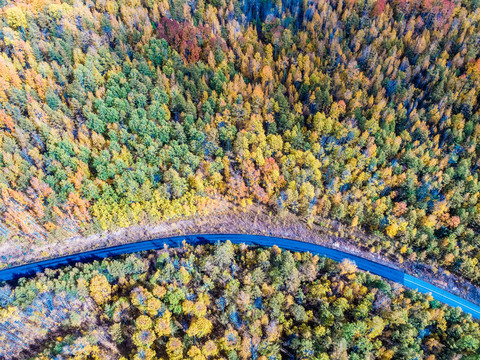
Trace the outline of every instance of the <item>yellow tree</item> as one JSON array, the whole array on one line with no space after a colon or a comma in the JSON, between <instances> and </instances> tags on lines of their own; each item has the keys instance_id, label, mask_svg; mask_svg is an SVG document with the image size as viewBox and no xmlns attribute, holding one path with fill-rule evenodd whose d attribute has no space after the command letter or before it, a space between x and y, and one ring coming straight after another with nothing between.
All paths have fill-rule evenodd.
<instances>
[{"instance_id":1,"label":"yellow tree","mask_svg":"<svg viewBox=\"0 0 480 360\"><path fill-rule=\"evenodd\" d=\"M171 325L170 327L171 321L171 312L167 310L166 310L162 317L156 320L155 326L155 330L158 336L167 336L171 335Z\"/></svg>"},{"instance_id":2,"label":"yellow tree","mask_svg":"<svg viewBox=\"0 0 480 360\"><path fill-rule=\"evenodd\" d=\"M195 318L191 323L189 328L186 332L188 336L201 338L207 335L212 331L213 325L210 320L209 320L204 317L198 317L200 318Z\"/></svg>"},{"instance_id":3,"label":"yellow tree","mask_svg":"<svg viewBox=\"0 0 480 360\"><path fill-rule=\"evenodd\" d=\"M90 284L90 294L97 304L101 305L110 299L111 291L111 286L108 281L104 275L97 275L92 278Z\"/></svg>"},{"instance_id":4,"label":"yellow tree","mask_svg":"<svg viewBox=\"0 0 480 360\"><path fill-rule=\"evenodd\" d=\"M142 347L138 349L136 354L134 355L133 360L150 360L155 358L155 351L151 349L148 347Z\"/></svg>"},{"instance_id":5,"label":"yellow tree","mask_svg":"<svg viewBox=\"0 0 480 360\"><path fill-rule=\"evenodd\" d=\"M206 358L202 353L201 349L196 346L192 346L188 351L187 353L188 357L192 360L206 360Z\"/></svg>"},{"instance_id":6,"label":"yellow tree","mask_svg":"<svg viewBox=\"0 0 480 360\"><path fill-rule=\"evenodd\" d=\"M7 19L9 25L14 28L18 28L21 27L26 28L28 24L24 10L17 6L13 6L6 9L5 11Z\"/></svg>"},{"instance_id":7,"label":"yellow tree","mask_svg":"<svg viewBox=\"0 0 480 360\"><path fill-rule=\"evenodd\" d=\"M183 359L183 347L182 342L177 338L173 337L168 340L166 347L168 356L170 360L179 360Z\"/></svg>"},{"instance_id":8,"label":"yellow tree","mask_svg":"<svg viewBox=\"0 0 480 360\"><path fill-rule=\"evenodd\" d=\"M151 329L153 324L151 318L145 315L140 315L136 320L136 325L137 329L142 330L144 330Z\"/></svg>"},{"instance_id":9,"label":"yellow tree","mask_svg":"<svg viewBox=\"0 0 480 360\"><path fill-rule=\"evenodd\" d=\"M397 221L393 221L385 230L388 236L392 238L397 234L398 230L398 224L395 222Z\"/></svg>"},{"instance_id":10,"label":"yellow tree","mask_svg":"<svg viewBox=\"0 0 480 360\"><path fill-rule=\"evenodd\" d=\"M228 352L237 349L241 341L241 339L237 331L232 328L230 328L225 330L225 333L223 338L222 339L221 345L222 349L224 349Z\"/></svg>"},{"instance_id":11,"label":"yellow tree","mask_svg":"<svg viewBox=\"0 0 480 360\"><path fill-rule=\"evenodd\" d=\"M218 348L215 343L214 341L210 340L203 345L202 350L202 354L208 358L214 356L216 356L218 353Z\"/></svg>"},{"instance_id":12,"label":"yellow tree","mask_svg":"<svg viewBox=\"0 0 480 360\"><path fill-rule=\"evenodd\" d=\"M351 261L345 259L339 264L340 274L342 276L344 276L350 280L354 279L356 277L357 267L355 263Z\"/></svg>"},{"instance_id":13,"label":"yellow tree","mask_svg":"<svg viewBox=\"0 0 480 360\"><path fill-rule=\"evenodd\" d=\"M193 312L195 316L200 318L205 316L207 312L207 308L203 301L200 300L196 302L195 303L193 307Z\"/></svg>"},{"instance_id":14,"label":"yellow tree","mask_svg":"<svg viewBox=\"0 0 480 360\"><path fill-rule=\"evenodd\" d=\"M136 331L133 336L133 340L134 344L138 347L144 347L144 346L148 347L152 345L156 338L156 336L154 332L150 330L139 330L141 331Z\"/></svg>"},{"instance_id":15,"label":"yellow tree","mask_svg":"<svg viewBox=\"0 0 480 360\"><path fill-rule=\"evenodd\" d=\"M273 74L272 70L269 65L265 65L262 70L261 73L262 83L267 93L270 93L273 88Z\"/></svg>"},{"instance_id":16,"label":"yellow tree","mask_svg":"<svg viewBox=\"0 0 480 360\"><path fill-rule=\"evenodd\" d=\"M158 311L162 304L162 302L158 299L156 297L152 297L148 299L146 303L146 309L147 313L151 316L153 316L157 315Z\"/></svg>"}]
</instances>

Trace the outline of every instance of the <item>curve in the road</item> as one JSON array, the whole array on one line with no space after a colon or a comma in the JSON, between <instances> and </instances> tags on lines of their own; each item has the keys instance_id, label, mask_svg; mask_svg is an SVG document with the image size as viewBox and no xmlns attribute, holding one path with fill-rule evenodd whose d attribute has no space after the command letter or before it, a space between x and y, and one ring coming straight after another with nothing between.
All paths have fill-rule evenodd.
<instances>
[{"instance_id":1,"label":"curve in the road","mask_svg":"<svg viewBox=\"0 0 480 360\"><path fill-rule=\"evenodd\" d=\"M233 243L269 247L274 245L287 250L303 252L309 252L332 259L339 262L345 259L355 262L356 266L360 269L385 278L401 284L409 288L417 290L422 293L430 293L434 299L454 307L459 307L465 312L471 314L473 318L480 319L480 307L470 302L426 282L407 274L403 271L345 252L329 248L316 244L289 239L256 235L234 234L203 234L201 235L188 235L156 239L104 248L23 265L0 270L0 282L13 280L22 277L31 276L48 268L53 269L77 263L103 259L109 257L135 252L161 249L165 247L178 247L185 241L192 245L206 244L229 240Z\"/></svg>"}]
</instances>

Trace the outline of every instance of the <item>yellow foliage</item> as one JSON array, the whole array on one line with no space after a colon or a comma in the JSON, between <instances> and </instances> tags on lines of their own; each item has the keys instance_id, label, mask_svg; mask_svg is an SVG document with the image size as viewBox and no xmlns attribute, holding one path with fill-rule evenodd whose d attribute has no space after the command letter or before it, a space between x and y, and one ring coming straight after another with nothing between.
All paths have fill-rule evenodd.
<instances>
[{"instance_id":1,"label":"yellow foliage","mask_svg":"<svg viewBox=\"0 0 480 360\"><path fill-rule=\"evenodd\" d=\"M183 283L183 284L187 285L190 282L191 278L191 277L188 271L182 266L179 271L180 275L181 275L181 279Z\"/></svg>"},{"instance_id":2,"label":"yellow foliage","mask_svg":"<svg viewBox=\"0 0 480 360\"><path fill-rule=\"evenodd\" d=\"M163 317L156 320L155 327L155 332L156 332L158 336L169 336L171 333L170 321L170 317L164 315Z\"/></svg>"},{"instance_id":3,"label":"yellow foliage","mask_svg":"<svg viewBox=\"0 0 480 360\"><path fill-rule=\"evenodd\" d=\"M368 336L371 340L382 334L385 326L384 320L380 317L375 315L372 319L367 321L367 325L371 328L370 329Z\"/></svg>"},{"instance_id":4,"label":"yellow foliage","mask_svg":"<svg viewBox=\"0 0 480 360\"><path fill-rule=\"evenodd\" d=\"M24 10L17 6L12 6L14 7L10 7L5 10L6 15L8 24L15 29L20 27L27 28L27 24L28 24L25 14Z\"/></svg>"},{"instance_id":5,"label":"yellow foliage","mask_svg":"<svg viewBox=\"0 0 480 360\"><path fill-rule=\"evenodd\" d=\"M449 254L445 255L444 264L447 265L447 266L452 264L455 257L452 253L447 253Z\"/></svg>"},{"instance_id":6,"label":"yellow foliage","mask_svg":"<svg viewBox=\"0 0 480 360\"><path fill-rule=\"evenodd\" d=\"M137 353L133 358L133 360L149 360L154 359L155 355L155 351L149 348L143 347L141 353ZM124 357L123 359L125 359Z\"/></svg>"},{"instance_id":7,"label":"yellow foliage","mask_svg":"<svg viewBox=\"0 0 480 360\"><path fill-rule=\"evenodd\" d=\"M423 221L423 225L428 228L433 228L436 224L436 217L434 215L430 215L425 217L424 217Z\"/></svg>"},{"instance_id":8,"label":"yellow foliage","mask_svg":"<svg viewBox=\"0 0 480 360\"><path fill-rule=\"evenodd\" d=\"M351 227L355 227L354 228L358 226L358 216L356 216L352 219L351 226Z\"/></svg>"},{"instance_id":9,"label":"yellow foliage","mask_svg":"<svg viewBox=\"0 0 480 360\"><path fill-rule=\"evenodd\" d=\"M140 315L136 320L136 325L137 329L142 330L146 330L152 328L152 322L151 318L145 315Z\"/></svg>"},{"instance_id":10,"label":"yellow foliage","mask_svg":"<svg viewBox=\"0 0 480 360\"><path fill-rule=\"evenodd\" d=\"M392 359L394 355L394 351L390 349L386 350L387 349L383 348L381 350L380 348L381 354L381 360L388 360Z\"/></svg>"},{"instance_id":11,"label":"yellow foliage","mask_svg":"<svg viewBox=\"0 0 480 360\"><path fill-rule=\"evenodd\" d=\"M146 308L146 310L149 315L153 316L157 315L158 311L161 306L161 301L154 297L147 299Z\"/></svg>"},{"instance_id":12,"label":"yellow foliage","mask_svg":"<svg viewBox=\"0 0 480 360\"><path fill-rule=\"evenodd\" d=\"M216 356L218 353L218 349L215 343L211 340L209 340L203 345L202 350L203 355L204 355L207 357Z\"/></svg>"},{"instance_id":13,"label":"yellow foliage","mask_svg":"<svg viewBox=\"0 0 480 360\"><path fill-rule=\"evenodd\" d=\"M396 222L394 222L390 224L385 230L388 236L392 238L397 234L399 228Z\"/></svg>"},{"instance_id":14,"label":"yellow foliage","mask_svg":"<svg viewBox=\"0 0 480 360\"><path fill-rule=\"evenodd\" d=\"M160 299L162 299L165 295L167 291L164 286L155 285L152 292L154 296L155 296Z\"/></svg>"},{"instance_id":15,"label":"yellow foliage","mask_svg":"<svg viewBox=\"0 0 480 360\"><path fill-rule=\"evenodd\" d=\"M175 337L169 339L166 346L167 352L168 355L170 360L179 360L183 359L183 346L181 341L177 338L173 338Z\"/></svg>"},{"instance_id":16,"label":"yellow foliage","mask_svg":"<svg viewBox=\"0 0 480 360\"><path fill-rule=\"evenodd\" d=\"M106 302L110 298L111 292L111 286L104 275L97 275L92 278L90 284L90 293L95 302L100 305Z\"/></svg>"},{"instance_id":17,"label":"yellow foliage","mask_svg":"<svg viewBox=\"0 0 480 360\"><path fill-rule=\"evenodd\" d=\"M194 304L193 309L193 311L194 315L198 317L202 317L206 315L207 311L207 307L206 306L203 302L199 301L198 301Z\"/></svg>"},{"instance_id":18,"label":"yellow foliage","mask_svg":"<svg viewBox=\"0 0 480 360\"><path fill-rule=\"evenodd\" d=\"M349 279L354 279L356 275L357 267L355 263L351 261L345 259L339 264L340 274L340 275L344 275Z\"/></svg>"},{"instance_id":19,"label":"yellow foliage","mask_svg":"<svg viewBox=\"0 0 480 360\"><path fill-rule=\"evenodd\" d=\"M191 323L189 328L186 332L188 336L201 338L207 335L212 331L213 325L210 320L207 319L203 317L199 317L201 318L195 318Z\"/></svg>"},{"instance_id":20,"label":"yellow foliage","mask_svg":"<svg viewBox=\"0 0 480 360\"><path fill-rule=\"evenodd\" d=\"M206 358L202 353L201 349L196 346L192 346L188 351L187 353L188 357L192 360L206 360Z\"/></svg>"}]
</instances>

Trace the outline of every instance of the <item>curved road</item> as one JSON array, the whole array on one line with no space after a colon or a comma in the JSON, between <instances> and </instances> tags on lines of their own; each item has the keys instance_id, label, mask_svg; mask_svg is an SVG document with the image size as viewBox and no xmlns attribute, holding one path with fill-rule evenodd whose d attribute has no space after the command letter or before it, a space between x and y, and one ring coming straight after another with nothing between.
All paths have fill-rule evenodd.
<instances>
[{"instance_id":1,"label":"curved road","mask_svg":"<svg viewBox=\"0 0 480 360\"><path fill-rule=\"evenodd\" d=\"M411 276L400 270L338 250L332 249L316 244L283 238L253 235L237 234L204 234L200 235L191 235L163 238L109 247L38 262L0 270L0 281L8 281L23 277L31 276L48 268L53 269L77 263L103 259L109 257L142 251L161 249L166 245L170 247L179 247L184 240L191 245L214 243L229 240L233 243L240 244L240 243L265 247L276 245L281 248L288 250L303 252L307 251L317 255L324 256L339 262L345 259L355 262L358 268L401 284L409 288L417 290L422 293L430 293L434 299L451 306L460 308L465 312L471 314L473 318L480 319L480 307L470 302L417 278Z\"/></svg>"}]
</instances>

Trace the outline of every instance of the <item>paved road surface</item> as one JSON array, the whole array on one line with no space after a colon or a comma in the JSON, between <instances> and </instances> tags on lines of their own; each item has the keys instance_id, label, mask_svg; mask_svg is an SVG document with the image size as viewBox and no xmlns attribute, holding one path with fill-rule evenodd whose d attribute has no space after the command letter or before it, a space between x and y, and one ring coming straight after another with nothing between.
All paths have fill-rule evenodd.
<instances>
[{"instance_id":1,"label":"paved road surface","mask_svg":"<svg viewBox=\"0 0 480 360\"><path fill-rule=\"evenodd\" d=\"M338 250L331 249L320 245L283 238L240 234L205 234L203 235L192 235L163 238L99 249L38 262L0 270L0 281L7 281L36 274L48 268L52 269L81 262L91 261L124 254L148 250L161 249L166 245L170 247L180 246L184 240L192 245L212 243L229 240L233 243L244 243L249 245L268 246L276 245L281 248L289 250L302 252L307 251L338 261L345 259L355 262L358 268L383 277L424 293L431 293L434 299L451 306L460 307L465 312L471 314L475 319L480 319L480 307L472 303L428 283L396 269Z\"/></svg>"}]
</instances>

